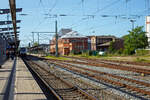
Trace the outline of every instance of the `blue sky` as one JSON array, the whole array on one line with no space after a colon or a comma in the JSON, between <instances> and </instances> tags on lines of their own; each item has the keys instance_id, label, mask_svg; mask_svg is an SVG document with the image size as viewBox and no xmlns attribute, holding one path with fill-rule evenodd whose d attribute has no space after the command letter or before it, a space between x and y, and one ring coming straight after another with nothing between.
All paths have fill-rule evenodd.
<instances>
[{"instance_id":1,"label":"blue sky","mask_svg":"<svg viewBox=\"0 0 150 100\"><path fill-rule=\"evenodd\" d=\"M20 32L20 34L21 46L25 46L30 42L32 41L32 33L30 32L37 31L47 31L54 32L55 30L55 20L58 20L58 31L62 28L71 28L76 31L77 31L81 34L86 35L114 35L118 37L128 34L128 30L131 30L132 26L130 20L131 19L136 19L135 26L144 26L145 24L145 15L149 15L148 8L150 8L150 6L148 3L149 0L16 0L16 4L18 8L23 8L23 14L27 14L29 15L25 16L18 15L22 13L17 13L17 19L21 19L23 21L17 25L21 27ZM48 43L51 38L53 34L40 34L40 43ZM1 0L0 6L1 10L3 8L7 8L9 7L8 0ZM56 18L50 18L49 15L55 15L55 14L59 15L60 14L64 14L68 15L64 17L60 16ZM0 15L0 20L4 20L6 19L6 15ZM141 17L134 17L131 15L137 15ZM37 35L35 35L35 41L37 41ZM94 15L94 17L90 16L86 16L89 15ZM108 15L105 18L104 15ZM50 14L48 15L45 14Z\"/></svg>"}]
</instances>

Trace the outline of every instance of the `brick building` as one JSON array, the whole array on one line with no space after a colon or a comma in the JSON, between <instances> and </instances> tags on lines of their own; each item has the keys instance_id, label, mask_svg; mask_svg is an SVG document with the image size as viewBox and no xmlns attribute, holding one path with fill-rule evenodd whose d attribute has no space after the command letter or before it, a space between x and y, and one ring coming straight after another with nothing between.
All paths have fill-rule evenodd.
<instances>
[{"instance_id":1,"label":"brick building","mask_svg":"<svg viewBox=\"0 0 150 100\"><path fill-rule=\"evenodd\" d=\"M71 32L66 33L62 35L59 35L58 42L58 53L61 55L67 55L72 52L77 53L79 53L85 50L88 50L88 38L79 34L79 33L75 31L71 31ZM50 44L51 45L50 49L50 53L54 54L55 52L55 47L56 45L55 38L53 38Z\"/></svg>"},{"instance_id":2,"label":"brick building","mask_svg":"<svg viewBox=\"0 0 150 100\"><path fill-rule=\"evenodd\" d=\"M117 38L114 36L88 36L91 42L91 50L94 51L107 51L109 47L111 41L115 41Z\"/></svg>"},{"instance_id":3,"label":"brick building","mask_svg":"<svg viewBox=\"0 0 150 100\"><path fill-rule=\"evenodd\" d=\"M52 39L51 41L50 39L50 52L51 54L55 54L55 45L56 47L55 43L56 45L55 35ZM72 29L68 28L62 28L58 33L58 39L60 39L60 37L72 31ZM58 40L58 42L59 42L59 41Z\"/></svg>"}]
</instances>

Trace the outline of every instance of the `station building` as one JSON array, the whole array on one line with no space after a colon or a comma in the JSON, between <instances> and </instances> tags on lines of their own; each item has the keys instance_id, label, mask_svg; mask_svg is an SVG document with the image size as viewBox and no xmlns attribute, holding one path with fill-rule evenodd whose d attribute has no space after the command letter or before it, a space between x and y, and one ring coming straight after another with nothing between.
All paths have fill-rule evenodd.
<instances>
[{"instance_id":1,"label":"station building","mask_svg":"<svg viewBox=\"0 0 150 100\"><path fill-rule=\"evenodd\" d=\"M59 35L58 42L58 53L61 55L69 55L71 53L82 53L80 52L88 50L88 37L84 36L80 34L76 31L71 31L69 32L64 34L60 36ZM55 40L57 39L53 38L50 44L50 52L51 54L55 54L55 45L56 47L55 43L56 44Z\"/></svg>"}]
</instances>

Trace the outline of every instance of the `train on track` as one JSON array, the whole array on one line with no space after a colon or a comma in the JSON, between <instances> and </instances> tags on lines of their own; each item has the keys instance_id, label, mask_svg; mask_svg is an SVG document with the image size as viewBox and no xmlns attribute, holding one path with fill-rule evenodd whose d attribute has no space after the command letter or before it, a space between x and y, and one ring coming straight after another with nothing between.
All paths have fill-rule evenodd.
<instances>
[{"instance_id":1,"label":"train on track","mask_svg":"<svg viewBox=\"0 0 150 100\"><path fill-rule=\"evenodd\" d=\"M27 54L27 48L23 47L21 47L19 51L19 55L22 56L26 56Z\"/></svg>"}]
</instances>

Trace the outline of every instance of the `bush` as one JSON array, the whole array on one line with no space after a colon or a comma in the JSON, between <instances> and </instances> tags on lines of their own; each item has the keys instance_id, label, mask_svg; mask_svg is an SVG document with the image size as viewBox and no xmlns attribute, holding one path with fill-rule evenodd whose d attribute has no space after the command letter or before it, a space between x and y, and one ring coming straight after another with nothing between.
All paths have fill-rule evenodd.
<instances>
[{"instance_id":1,"label":"bush","mask_svg":"<svg viewBox=\"0 0 150 100\"><path fill-rule=\"evenodd\" d=\"M89 51L82 51L82 55L80 56L85 57L89 56Z\"/></svg>"},{"instance_id":2,"label":"bush","mask_svg":"<svg viewBox=\"0 0 150 100\"><path fill-rule=\"evenodd\" d=\"M70 55L75 55L80 53L74 50L73 49L70 53Z\"/></svg>"},{"instance_id":3,"label":"bush","mask_svg":"<svg viewBox=\"0 0 150 100\"><path fill-rule=\"evenodd\" d=\"M123 49L122 48L118 50L115 52L120 55L123 54Z\"/></svg>"}]
</instances>

